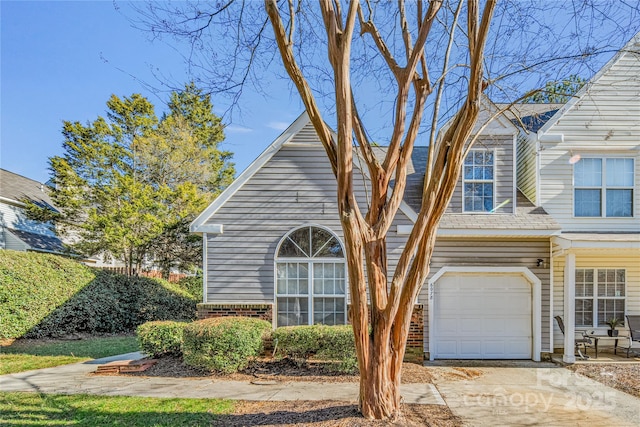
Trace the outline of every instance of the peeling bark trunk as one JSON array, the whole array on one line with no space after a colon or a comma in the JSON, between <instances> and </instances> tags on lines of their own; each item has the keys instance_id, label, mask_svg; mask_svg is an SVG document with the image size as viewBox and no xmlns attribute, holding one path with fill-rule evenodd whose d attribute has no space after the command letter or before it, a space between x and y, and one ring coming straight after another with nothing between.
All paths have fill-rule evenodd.
<instances>
[{"instance_id":1,"label":"peeling bark trunk","mask_svg":"<svg viewBox=\"0 0 640 427\"><path fill-rule=\"evenodd\" d=\"M351 299L350 319L354 332L360 376L359 406L364 417L371 419L396 419L400 414L400 397L401 371L414 303L428 272L438 224L453 193L461 168L467 141L477 119L479 100L483 85L483 50L496 0L486 0L481 22L479 22L479 0L468 0L469 82L467 99L443 137L429 153L423 193L423 203L416 222L402 253L390 284L387 266L386 235L402 202L412 150L419 131L426 99L432 91L426 57L426 39L442 3L438 0L430 1L428 9L423 15L421 3L417 9L417 27L415 44L407 27L405 2L398 2L399 14L404 26L403 37L406 65L399 65L373 21L373 12L366 20L359 0L351 0L345 13L340 0L321 1L319 5L327 37L328 57L333 71L337 125L336 139L326 125L307 81L295 58L293 47L295 9L293 0L289 0L288 8L280 9L276 0L265 0L265 6L285 68L300 94L311 121L326 151L337 181L337 204L344 237ZM393 129L384 161L380 163L376 159L352 98L350 51L356 20L360 23L361 36L368 33L397 82L396 108L392 123ZM369 172L372 186L368 210L364 217L356 199L353 182L354 157L358 155L354 146L359 147ZM413 88L413 115L408 121L409 96ZM289 13L289 32L285 27L281 15ZM367 297L367 285L370 292L370 306ZM396 182L390 190L391 179Z\"/></svg>"}]
</instances>

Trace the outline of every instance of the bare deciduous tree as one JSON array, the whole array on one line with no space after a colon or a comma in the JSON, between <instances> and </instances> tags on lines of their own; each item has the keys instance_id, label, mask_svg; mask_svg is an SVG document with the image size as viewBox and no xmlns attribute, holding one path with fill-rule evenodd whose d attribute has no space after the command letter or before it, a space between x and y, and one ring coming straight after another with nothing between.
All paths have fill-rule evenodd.
<instances>
[{"instance_id":1,"label":"bare deciduous tree","mask_svg":"<svg viewBox=\"0 0 640 427\"><path fill-rule=\"evenodd\" d=\"M399 416L401 371L413 306L429 271L438 224L451 198L478 118L483 91L490 87L492 96L506 96L514 86L519 94L550 78L550 72L538 73L539 80L513 79L524 71L551 70L561 77L577 71L567 66L570 60L585 66L593 53L616 50L637 26L637 6L596 3L572 4L572 21L562 27L559 15L545 9L544 2L521 2L489 0L422 0L389 2L324 0L314 3L297 0L264 0L264 10L255 9L250 2L231 1L213 9L197 4L185 9L169 9L151 5L142 20L156 35L170 34L188 39L194 48L188 62L194 69L211 71L205 76L214 91L235 88L234 100L252 79L260 87L260 79L248 65L261 61L259 68L269 69L276 49L326 151L337 180L338 209L345 240L351 301L350 319L354 330L360 373L360 406L363 416L380 420ZM385 239L402 201L413 147L423 134L429 146L421 208L395 270L389 272ZM393 105L387 112L384 159L375 155L375 126L366 126L363 98L383 106ZM354 178L362 164L370 180L366 207L356 200ZM223 37L222 30L236 38L234 43L217 43L206 37ZM610 26L599 35L592 29L605 22ZM564 58L563 67L551 67L556 60ZM322 101L329 101L329 108L323 108ZM194 59L205 49L208 54ZM385 94L376 99L372 92ZM335 134L327 123L335 124ZM624 16L627 23L615 17ZM446 118L446 127L439 126Z\"/></svg>"}]
</instances>

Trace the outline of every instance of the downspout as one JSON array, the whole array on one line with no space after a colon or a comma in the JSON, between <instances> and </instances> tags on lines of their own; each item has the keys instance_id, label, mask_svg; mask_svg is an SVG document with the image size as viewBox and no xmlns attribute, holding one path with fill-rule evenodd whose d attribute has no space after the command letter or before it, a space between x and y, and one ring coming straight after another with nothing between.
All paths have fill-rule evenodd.
<instances>
[{"instance_id":1,"label":"downspout","mask_svg":"<svg viewBox=\"0 0 640 427\"><path fill-rule=\"evenodd\" d=\"M207 234L206 232L202 234L203 238L203 261L202 265L203 291L203 303L207 303L208 299L207 290L207 279L208 275L207 273L208 269L207 260Z\"/></svg>"}]
</instances>

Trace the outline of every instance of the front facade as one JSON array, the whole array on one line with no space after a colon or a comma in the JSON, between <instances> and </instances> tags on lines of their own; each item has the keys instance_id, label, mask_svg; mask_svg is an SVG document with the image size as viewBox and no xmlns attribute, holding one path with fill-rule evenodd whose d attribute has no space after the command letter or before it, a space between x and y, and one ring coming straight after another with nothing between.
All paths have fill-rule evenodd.
<instances>
[{"instance_id":1,"label":"front facade","mask_svg":"<svg viewBox=\"0 0 640 427\"><path fill-rule=\"evenodd\" d=\"M567 105L519 105L517 121L505 114L489 122L498 108L487 99L476 131L477 141L466 158L452 200L440 224L429 273L415 308L407 352L433 359L540 359L560 348L565 348L565 360L573 361L573 334L578 327L599 330L608 318L640 313L640 235L638 187L640 183L640 95L638 53L624 52L617 56ZM335 179L321 143L304 113L192 223L191 230L204 236L204 302L199 307L199 316L250 315L272 320L274 327L304 324L345 324L349 301L342 232L337 212ZM420 206L427 152L425 147L414 148L404 201L387 236L389 271L393 272ZM356 171L359 198L366 205L366 173ZM564 316L567 334L563 337L553 317Z\"/></svg>"},{"instance_id":2,"label":"front facade","mask_svg":"<svg viewBox=\"0 0 640 427\"><path fill-rule=\"evenodd\" d=\"M25 206L24 200L26 199L55 211L48 193L48 189L45 185L33 180L0 168L0 249L4 249L20 251L33 251L55 253L64 253L65 251L62 241L58 238L51 224L32 220L27 217L24 210Z\"/></svg>"},{"instance_id":3,"label":"front facade","mask_svg":"<svg viewBox=\"0 0 640 427\"><path fill-rule=\"evenodd\" d=\"M537 360L551 348L549 327L551 283L549 275L550 235L559 232L558 224L542 210L532 205L517 190L515 184L515 148L517 129L508 121L502 121L485 130L476 147L468 156L452 202L442 222L428 280L416 304L408 353L431 358L520 358ZM336 183L324 150L307 116L303 114L217 199L192 223L192 231L202 233L204 249L204 301L199 307L199 317L239 314L256 316L272 320L274 327L304 324L346 324L349 302L343 238L335 201ZM418 146L415 151L405 200L387 237L389 271L394 270L419 207L420 185L424 177L426 149ZM367 178L357 179L361 200L365 203L364 183ZM484 304L476 311L478 291L490 304ZM465 318L455 317L460 312L465 312Z\"/></svg>"}]
</instances>

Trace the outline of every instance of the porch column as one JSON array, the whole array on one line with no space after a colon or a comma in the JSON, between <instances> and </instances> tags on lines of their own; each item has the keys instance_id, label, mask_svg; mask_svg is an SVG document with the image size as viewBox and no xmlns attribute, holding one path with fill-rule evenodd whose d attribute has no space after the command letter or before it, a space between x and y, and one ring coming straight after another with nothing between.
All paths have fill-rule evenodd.
<instances>
[{"instance_id":1,"label":"porch column","mask_svg":"<svg viewBox=\"0 0 640 427\"><path fill-rule=\"evenodd\" d=\"M566 363L575 363L575 274L575 267L576 265L574 253L567 253L565 257L564 280L564 324L565 328L564 339L564 350L563 361Z\"/></svg>"}]
</instances>

